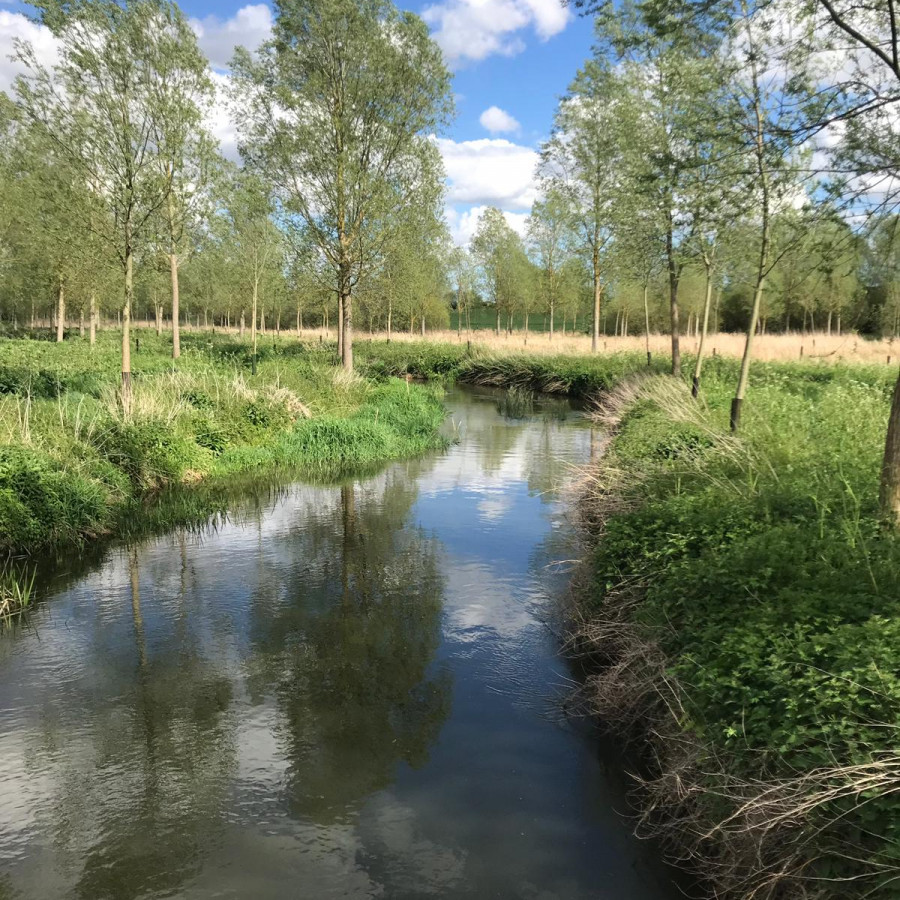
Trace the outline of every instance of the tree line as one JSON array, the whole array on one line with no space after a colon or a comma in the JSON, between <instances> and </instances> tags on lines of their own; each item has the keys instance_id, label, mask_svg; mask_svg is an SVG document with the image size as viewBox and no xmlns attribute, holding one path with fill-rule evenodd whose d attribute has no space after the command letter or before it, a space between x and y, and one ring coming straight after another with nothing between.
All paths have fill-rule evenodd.
<instances>
[{"instance_id":1,"label":"tree line","mask_svg":"<svg viewBox=\"0 0 900 900\"><path fill-rule=\"evenodd\" d=\"M893 177L896 158L892 113L900 82L900 41L893 8L823 0L800 6L776 1L582 0L581 11L594 18L596 42L558 107L537 173L541 190L522 239L497 209L485 210L469 248L453 248L443 216L444 176L434 136L454 115L450 72L422 20L384 0L285 0L276 4L273 36L259 48L236 50L226 99L239 134L240 167L223 159L205 124L217 96L210 69L182 12L171 0L49 0L37 5L37 18L56 37L58 63L45 67L27 43L16 45L22 67L12 98L1 97L0 300L12 326L51 313L61 341L72 309L92 336L104 307L122 328L122 402L130 395L131 318L142 309L160 325L168 309L174 359L179 355L183 296L192 315L256 333L315 320L336 325L341 362L352 370L354 329L411 329L445 323L451 303L462 320L475 302L490 305L498 333L518 314L547 313L551 338L559 318L589 321L594 352L613 315L617 334L663 328L671 336L671 372L682 373L681 337L686 331L699 339L692 372L694 394L699 394L707 333L717 327L744 328L745 348L732 406L731 428L739 428L756 335L770 330L864 328L894 335L900 326ZM900 508L900 462L885 461L885 505ZM900 445L900 398L892 415L888 447Z\"/></svg>"}]
</instances>

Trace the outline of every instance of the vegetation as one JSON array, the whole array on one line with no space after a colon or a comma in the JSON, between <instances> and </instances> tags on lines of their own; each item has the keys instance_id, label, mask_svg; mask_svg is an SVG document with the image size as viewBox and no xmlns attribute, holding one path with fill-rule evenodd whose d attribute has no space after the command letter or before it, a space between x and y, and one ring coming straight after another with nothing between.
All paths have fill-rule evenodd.
<instances>
[{"instance_id":1,"label":"vegetation","mask_svg":"<svg viewBox=\"0 0 900 900\"><path fill-rule=\"evenodd\" d=\"M718 897L895 897L900 833L896 755L900 710L896 574L900 567L900 540L880 523L877 496L884 419L890 405L893 373L869 367L757 366L751 383L756 401L737 439L727 429L736 360L707 362L705 403L692 402L686 386L658 376L622 384L605 402L601 421L618 429L606 455L594 471L585 508L597 537L580 641L600 666L590 684L591 705L606 721L639 728L653 749L645 820L715 885Z\"/></svg>"},{"instance_id":2,"label":"vegetation","mask_svg":"<svg viewBox=\"0 0 900 900\"><path fill-rule=\"evenodd\" d=\"M117 518L137 500L172 485L258 472L271 476L280 469L320 477L441 446L437 430L444 413L436 391L387 378L376 382L333 372L333 347L274 342L258 349L259 371L251 375L252 346L221 337L183 335L180 368L172 370L168 342L145 332L135 362L130 409L124 412L116 384L117 355L113 335L101 333L95 346L71 341L62 346L39 340L3 340L0 386L0 549L19 552L78 541L121 528Z\"/></svg>"}]
</instances>

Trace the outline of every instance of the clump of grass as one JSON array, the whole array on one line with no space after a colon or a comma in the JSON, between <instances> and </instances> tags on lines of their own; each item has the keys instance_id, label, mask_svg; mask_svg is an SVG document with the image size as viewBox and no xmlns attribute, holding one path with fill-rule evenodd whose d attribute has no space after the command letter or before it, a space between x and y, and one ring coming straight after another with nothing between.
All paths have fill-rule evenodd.
<instances>
[{"instance_id":1,"label":"clump of grass","mask_svg":"<svg viewBox=\"0 0 900 900\"><path fill-rule=\"evenodd\" d=\"M36 570L32 570L30 574L16 569L8 561L0 569L0 623L8 622L12 617L25 611L32 604Z\"/></svg>"},{"instance_id":2,"label":"clump of grass","mask_svg":"<svg viewBox=\"0 0 900 900\"><path fill-rule=\"evenodd\" d=\"M682 858L693 861L723 897L893 898L900 869L900 785L895 764L900 715L900 600L895 583L900 566L900 537L882 528L877 511L878 474L888 402L881 374L845 367L827 369L760 365L741 438L728 434L728 404L733 384L729 361L706 373L703 403L692 402L685 384L655 377L628 384L608 399L601 421L616 432L606 456L590 474L585 507L593 550L577 645L597 663L588 685L588 705L608 722L641 731L652 750L653 770L645 782L645 826L662 835Z\"/></svg>"},{"instance_id":3,"label":"clump of grass","mask_svg":"<svg viewBox=\"0 0 900 900\"><path fill-rule=\"evenodd\" d=\"M534 413L534 392L517 387L513 387L503 393L497 402L497 412L506 418L515 420L526 418Z\"/></svg>"}]
</instances>

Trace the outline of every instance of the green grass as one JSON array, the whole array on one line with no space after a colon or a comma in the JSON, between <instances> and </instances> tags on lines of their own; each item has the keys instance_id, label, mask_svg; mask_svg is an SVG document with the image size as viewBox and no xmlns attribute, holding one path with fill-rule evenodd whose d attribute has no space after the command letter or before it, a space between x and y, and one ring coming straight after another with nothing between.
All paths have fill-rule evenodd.
<instances>
[{"instance_id":1,"label":"green grass","mask_svg":"<svg viewBox=\"0 0 900 900\"><path fill-rule=\"evenodd\" d=\"M726 432L737 364L713 359L705 370L703 403L693 404L684 386L667 379L649 379L630 401L602 468L595 499L604 521L594 560L596 577L588 615L602 623L640 637L615 649L601 684L606 694L639 704L637 715L670 740L657 743L662 785L685 760L672 748L684 746L654 716L699 746L697 767L679 772L679 785L694 799L673 840L688 843L692 820L706 833L745 800L757 797L757 818L769 823L793 802L816 800L798 820L764 835L759 822L742 837L758 836L759 843L730 877L764 878L763 868L794 857L805 877L786 881L784 896L803 896L812 883L823 898L896 897L900 852L900 777L887 761L900 742L900 539L878 521L878 481L893 373L857 366L756 365L738 440ZM863 792L857 766L875 767L887 782ZM636 671L644 665L644 686L653 681L655 705L637 697ZM648 645L661 648L664 662L656 672L646 663ZM660 697L677 684L679 713ZM744 851L730 845L733 862ZM640 603L625 602L638 589Z\"/></svg>"},{"instance_id":2,"label":"green grass","mask_svg":"<svg viewBox=\"0 0 900 900\"><path fill-rule=\"evenodd\" d=\"M81 541L124 529L123 515L133 518L151 495L178 485L240 476L270 477L281 471L322 478L444 445L437 432L444 415L439 390L388 378L347 377L333 366L334 348L290 340L260 339L258 373L252 376L249 344L222 336L185 334L183 355L173 369L167 338L140 332L140 352L133 354L134 396L130 413L124 415L118 395L119 371L118 335L104 332L93 350L85 341L0 340L0 551L23 552Z\"/></svg>"}]
</instances>

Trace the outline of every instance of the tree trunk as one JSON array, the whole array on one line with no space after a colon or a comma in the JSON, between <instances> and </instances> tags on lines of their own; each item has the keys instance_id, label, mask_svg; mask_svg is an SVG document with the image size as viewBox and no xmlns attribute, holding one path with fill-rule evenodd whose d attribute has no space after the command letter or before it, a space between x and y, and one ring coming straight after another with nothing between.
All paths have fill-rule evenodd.
<instances>
[{"instance_id":1,"label":"tree trunk","mask_svg":"<svg viewBox=\"0 0 900 900\"><path fill-rule=\"evenodd\" d=\"M98 318L96 294L93 290L90 295L89 320L89 342L92 347L96 341L97 320Z\"/></svg>"},{"instance_id":2,"label":"tree trunk","mask_svg":"<svg viewBox=\"0 0 900 900\"><path fill-rule=\"evenodd\" d=\"M591 349L592 353L597 353L599 346L599 334L601 310L601 294L602 290L600 277L599 252L595 244L592 260L593 290L593 308L592 331L592 340Z\"/></svg>"},{"instance_id":3,"label":"tree trunk","mask_svg":"<svg viewBox=\"0 0 900 900\"><path fill-rule=\"evenodd\" d=\"M424 311L421 318L421 335L424 339L426 332L426 324Z\"/></svg>"},{"instance_id":4,"label":"tree trunk","mask_svg":"<svg viewBox=\"0 0 900 900\"><path fill-rule=\"evenodd\" d=\"M64 283L61 278L58 285L57 323L56 343L61 343L64 339L65 318L66 314L65 303L65 290Z\"/></svg>"},{"instance_id":5,"label":"tree trunk","mask_svg":"<svg viewBox=\"0 0 900 900\"><path fill-rule=\"evenodd\" d=\"M134 288L133 281L133 249L130 244L130 240L126 240L125 261L125 292L124 303L121 313L121 384L123 408L126 414L130 412L132 385L130 346L130 322Z\"/></svg>"},{"instance_id":6,"label":"tree trunk","mask_svg":"<svg viewBox=\"0 0 900 900\"><path fill-rule=\"evenodd\" d=\"M707 266L706 277L706 288L702 324L702 328L692 382L692 397L697 398L699 391L702 365L710 311L712 298L712 270Z\"/></svg>"},{"instance_id":7,"label":"tree trunk","mask_svg":"<svg viewBox=\"0 0 900 900\"><path fill-rule=\"evenodd\" d=\"M392 299L389 294L388 303L387 319L386 326L387 338L387 342L391 342L392 314Z\"/></svg>"},{"instance_id":8,"label":"tree trunk","mask_svg":"<svg viewBox=\"0 0 900 900\"><path fill-rule=\"evenodd\" d=\"M83 340L85 331L84 322L84 313L82 308L79 312L79 337Z\"/></svg>"},{"instance_id":9,"label":"tree trunk","mask_svg":"<svg viewBox=\"0 0 900 900\"><path fill-rule=\"evenodd\" d=\"M256 368L257 338L257 326L258 322L257 318L258 310L258 275L254 275L251 303L251 334L252 356L252 371L255 375Z\"/></svg>"},{"instance_id":10,"label":"tree trunk","mask_svg":"<svg viewBox=\"0 0 900 900\"><path fill-rule=\"evenodd\" d=\"M500 334L500 328L501 316L499 308L496 311L496 335L499 336Z\"/></svg>"},{"instance_id":11,"label":"tree trunk","mask_svg":"<svg viewBox=\"0 0 900 900\"><path fill-rule=\"evenodd\" d=\"M648 303L648 285L645 283L643 287L643 304L645 315L645 341L647 361L648 368L651 364L650 337L649 308Z\"/></svg>"},{"instance_id":12,"label":"tree trunk","mask_svg":"<svg viewBox=\"0 0 900 900\"><path fill-rule=\"evenodd\" d=\"M343 367L347 372L352 372L354 367L353 359L352 340L352 297L348 287L343 298L343 337L341 358Z\"/></svg>"},{"instance_id":13,"label":"tree trunk","mask_svg":"<svg viewBox=\"0 0 900 900\"><path fill-rule=\"evenodd\" d=\"M549 306L549 335L548 340L552 342L554 330L554 304L552 299Z\"/></svg>"},{"instance_id":14,"label":"tree trunk","mask_svg":"<svg viewBox=\"0 0 900 900\"><path fill-rule=\"evenodd\" d=\"M881 474L880 493L881 510L884 517L893 527L900 527L900 378L899 376L893 393Z\"/></svg>"},{"instance_id":15,"label":"tree trunk","mask_svg":"<svg viewBox=\"0 0 900 900\"><path fill-rule=\"evenodd\" d=\"M681 375L680 336L679 309L678 304L678 289L679 275L675 257L673 230L670 221L666 236L666 246L669 288L671 329L672 365L672 374L676 376Z\"/></svg>"},{"instance_id":16,"label":"tree trunk","mask_svg":"<svg viewBox=\"0 0 900 900\"><path fill-rule=\"evenodd\" d=\"M337 348L338 358L343 361L344 324L343 287L339 285L338 296L337 327Z\"/></svg>"},{"instance_id":17,"label":"tree trunk","mask_svg":"<svg viewBox=\"0 0 900 900\"><path fill-rule=\"evenodd\" d=\"M296 328L298 337L302 337L302 315L301 308L298 304L297 310L296 321L297 326Z\"/></svg>"},{"instance_id":18,"label":"tree trunk","mask_svg":"<svg viewBox=\"0 0 900 900\"><path fill-rule=\"evenodd\" d=\"M239 334L240 338L243 338L245 333L245 313L242 308L240 312L239 325Z\"/></svg>"},{"instance_id":19,"label":"tree trunk","mask_svg":"<svg viewBox=\"0 0 900 900\"><path fill-rule=\"evenodd\" d=\"M172 320L173 324L172 341L172 358L177 360L180 356L180 329L179 325L180 307L179 278L178 261L177 254L170 252L170 269L172 300Z\"/></svg>"}]
</instances>

